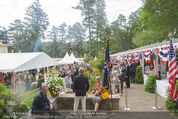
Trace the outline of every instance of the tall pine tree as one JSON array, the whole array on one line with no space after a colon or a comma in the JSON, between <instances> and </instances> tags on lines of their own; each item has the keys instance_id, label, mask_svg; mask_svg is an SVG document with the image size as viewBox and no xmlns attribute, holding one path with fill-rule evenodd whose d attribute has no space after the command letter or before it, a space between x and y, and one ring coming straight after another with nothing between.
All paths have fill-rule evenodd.
<instances>
[{"instance_id":1,"label":"tall pine tree","mask_svg":"<svg viewBox=\"0 0 178 119\"><path fill-rule=\"evenodd\" d=\"M39 45L41 41L42 37L43 38L45 30L47 29L47 27L49 24L47 16L48 16L43 10L40 5L39 0L35 0L35 2L28 7L26 11L26 17L24 18L25 22L24 21L26 29L25 30L27 35L27 39L26 39L27 41L25 45L23 46L28 47L30 46L30 51L38 51Z\"/></svg>"}]
</instances>

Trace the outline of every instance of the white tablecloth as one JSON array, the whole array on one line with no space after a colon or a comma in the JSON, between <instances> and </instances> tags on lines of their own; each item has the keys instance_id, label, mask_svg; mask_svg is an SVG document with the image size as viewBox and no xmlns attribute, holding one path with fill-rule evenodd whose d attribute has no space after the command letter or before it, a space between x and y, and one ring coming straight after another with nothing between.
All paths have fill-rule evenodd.
<instances>
[{"instance_id":1,"label":"white tablecloth","mask_svg":"<svg viewBox=\"0 0 178 119\"><path fill-rule=\"evenodd\" d=\"M168 83L168 80L156 80L157 89L157 93L161 96L165 98L167 98L166 94L166 90L169 88L167 87L171 85Z\"/></svg>"},{"instance_id":2,"label":"white tablecloth","mask_svg":"<svg viewBox=\"0 0 178 119\"><path fill-rule=\"evenodd\" d=\"M144 85L146 85L146 81L148 78L146 74L143 74L144 81Z\"/></svg>"}]
</instances>

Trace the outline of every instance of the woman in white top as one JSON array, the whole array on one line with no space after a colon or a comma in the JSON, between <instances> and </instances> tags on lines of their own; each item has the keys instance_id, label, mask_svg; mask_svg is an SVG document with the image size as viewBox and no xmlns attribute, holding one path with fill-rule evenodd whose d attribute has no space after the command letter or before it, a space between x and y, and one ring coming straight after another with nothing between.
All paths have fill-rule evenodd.
<instances>
[{"instance_id":1,"label":"woman in white top","mask_svg":"<svg viewBox=\"0 0 178 119\"><path fill-rule=\"evenodd\" d=\"M122 96L121 88L121 84L120 84L118 76L119 76L117 69L117 66L113 66L112 75L113 76L112 81L114 89L114 94L116 94L116 88L117 84L119 87L119 91L121 96Z\"/></svg>"}]
</instances>

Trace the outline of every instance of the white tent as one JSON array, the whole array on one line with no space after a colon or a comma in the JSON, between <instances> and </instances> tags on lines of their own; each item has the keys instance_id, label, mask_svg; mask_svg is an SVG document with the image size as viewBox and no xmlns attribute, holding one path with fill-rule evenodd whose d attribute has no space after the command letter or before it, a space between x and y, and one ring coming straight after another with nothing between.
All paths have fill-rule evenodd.
<instances>
[{"instance_id":1,"label":"white tent","mask_svg":"<svg viewBox=\"0 0 178 119\"><path fill-rule=\"evenodd\" d=\"M71 59L67 51L63 59L58 62L58 64L71 64L75 62L72 60Z\"/></svg>"},{"instance_id":2,"label":"white tent","mask_svg":"<svg viewBox=\"0 0 178 119\"><path fill-rule=\"evenodd\" d=\"M55 61L50 57L46 54L42 52L37 52L39 53L0 53L0 72L15 72L27 70L41 68L51 66L58 65L56 61Z\"/></svg>"},{"instance_id":3,"label":"white tent","mask_svg":"<svg viewBox=\"0 0 178 119\"><path fill-rule=\"evenodd\" d=\"M74 60L76 62L81 62L73 55L75 54L71 53L70 57L74 64Z\"/></svg>"}]
</instances>

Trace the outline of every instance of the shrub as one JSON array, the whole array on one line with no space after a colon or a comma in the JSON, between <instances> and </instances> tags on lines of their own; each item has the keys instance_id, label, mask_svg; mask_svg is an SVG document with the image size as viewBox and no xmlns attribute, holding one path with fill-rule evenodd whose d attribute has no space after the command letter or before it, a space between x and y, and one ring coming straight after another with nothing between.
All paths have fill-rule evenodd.
<instances>
[{"instance_id":1,"label":"shrub","mask_svg":"<svg viewBox=\"0 0 178 119\"><path fill-rule=\"evenodd\" d=\"M13 117L20 118L22 115L26 115L24 114L28 112L28 108L27 107L25 104L19 104L14 106L13 106L12 110L13 114Z\"/></svg>"},{"instance_id":2,"label":"shrub","mask_svg":"<svg viewBox=\"0 0 178 119\"><path fill-rule=\"evenodd\" d=\"M30 109L32 108L32 104L33 100L34 97L30 97L30 98L24 100L26 101L23 101L23 104L26 105L27 108Z\"/></svg>"},{"instance_id":3,"label":"shrub","mask_svg":"<svg viewBox=\"0 0 178 119\"><path fill-rule=\"evenodd\" d=\"M89 81L90 81L90 84L88 92L92 91L93 89L93 87L96 83L96 76L100 76L101 78L101 83L102 81L102 75L98 69L93 69L92 76Z\"/></svg>"},{"instance_id":4,"label":"shrub","mask_svg":"<svg viewBox=\"0 0 178 119\"><path fill-rule=\"evenodd\" d=\"M165 105L166 109L172 112L173 110L173 101L169 94L169 90L170 88L169 86L166 92L167 96L167 100L165 101ZM177 112L178 112L178 108L174 108L174 111ZM174 101L174 106L176 106L176 101Z\"/></svg>"},{"instance_id":5,"label":"shrub","mask_svg":"<svg viewBox=\"0 0 178 119\"><path fill-rule=\"evenodd\" d=\"M137 66L135 77L134 83L139 84L143 84L144 81L143 80L142 67L143 66Z\"/></svg>"},{"instance_id":6,"label":"shrub","mask_svg":"<svg viewBox=\"0 0 178 119\"><path fill-rule=\"evenodd\" d=\"M173 101L169 94L169 92L170 86L169 86L166 92L167 98L167 100L165 102L165 106L167 110L172 111L173 111L173 104L172 100ZM178 107L176 108L174 108L174 111L177 112L178 112ZM178 90L178 80L176 81L177 87L177 92ZM174 100L174 105L175 107L176 103Z\"/></svg>"},{"instance_id":7,"label":"shrub","mask_svg":"<svg viewBox=\"0 0 178 119\"><path fill-rule=\"evenodd\" d=\"M7 89L5 85L4 87L4 85L0 83L0 117L1 119L3 115L12 115L8 112L10 111L6 109L7 104L6 106L8 100L9 101L10 101L14 99L13 94L16 94L14 93L13 92L11 89Z\"/></svg>"},{"instance_id":8,"label":"shrub","mask_svg":"<svg viewBox=\"0 0 178 119\"><path fill-rule=\"evenodd\" d=\"M155 91L156 80L159 78L154 74L152 74L147 76L148 77L145 87L145 91L147 92L154 93Z\"/></svg>"}]
</instances>

